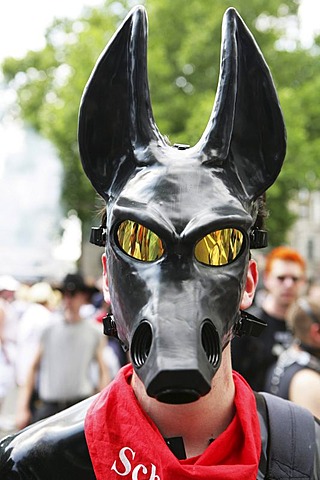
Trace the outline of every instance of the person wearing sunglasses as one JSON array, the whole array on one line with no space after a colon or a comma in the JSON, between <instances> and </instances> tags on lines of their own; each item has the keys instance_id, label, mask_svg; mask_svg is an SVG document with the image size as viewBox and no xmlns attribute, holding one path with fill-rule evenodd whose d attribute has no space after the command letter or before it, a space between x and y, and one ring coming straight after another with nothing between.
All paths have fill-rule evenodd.
<instances>
[{"instance_id":1,"label":"person wearing sunglasses","mask_svg":"<svg viewBox=\"0 0 320 480\"><path fill-rule=\"evenodd\" d=\"M105 201L104 223L92 230L92 242L103 247L103 282L106 298L110 293L111 311L104 319L105 334L118 338L124 349L129 351L131 361L100 394L2 442L2 478L9 480L3 473L30 471L35 478L133 480L219 480L275 478L268 473L286 467L296 477L302 473L306 479L319 470L315 441L320 428L307 410L297 417L305 448L296 434L291 442L303 455L293 466L290 444L286 458L267 454L268 430L262 395L257 398L245 380L232 369L230 341L236 335L257 335L266 325L246 311L252 303L258 279L257 266L249 250L266 246L266 233L259 225L264 193L278 177L284 158L286 146L284 122L270 72L252 35L235 9L227 9L223 21L220 81L211 118L199 142L193 148L183 144L170 145L158 129L153 118L147 76L147 19L145 9L139 5L130 12L101 55L84 91L79 114L79 148L83 168L96 190ZM289 413L288 401L283 408L277 401L277 413ZM297 431L295 423L289 421L285 426Z\"/></svg>"},{"instance_id":2,"label":"person wearing sunglasses","mask_svg":"<svg viewBox=\"0 0 320 480\"><path fill-rule=\"evenodd\" d=\"M268 372L266 381L265 390L273 394L292 401L308 409L316 416L320 419L320 304L303 297L293 304L289 310L287 318L288 324L292 330L294 338L293 344L280 355L276 363L272 366Z\"/></svg>"},{"instance_id":3,"label":"person wearing sunglasses","mask_svg":"<svg viewBox=\"0 0 320 480\"><path fill-rule=\"evenodd\" d=\"M234 339L232 343L233 366L248 382L255 391L260 391L264 389L267 371L284 349L288 348L292 341L292 334L286 323L287 312L290 307L299 297L303 292L306 285L306 262L296 249L286 246L280 246L273 249L266 255L263 273L263 291L261 303L250 308L251 313L267 323L267 327L258 338L250 336Z\"/></svg>"}]
</instances>

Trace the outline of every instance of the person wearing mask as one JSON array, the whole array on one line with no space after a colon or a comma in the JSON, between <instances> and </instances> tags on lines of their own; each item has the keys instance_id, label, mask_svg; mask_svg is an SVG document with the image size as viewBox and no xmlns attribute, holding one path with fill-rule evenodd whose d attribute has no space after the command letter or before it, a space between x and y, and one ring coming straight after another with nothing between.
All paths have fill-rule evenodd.
<instances>
[{"instance_id":1,"label":"person wearing mask","mask_svg":"<svg viewBox=\"0 0 320 480\"><path fill-rule=\"evenodd\" d=\"M249 311L268 325L258 338L252 337L235 338L232 343L233 366L248 382L255 391L262 391L265 384L267 371L283 350L289 346L292 340L292 335L286 324L286 317L289 308L301 295L305 286L306 278L306 266L305 261L298 251L288 246L279 246L270 251L265 260L265 266L263 276L263 283L265 290L261 304L253 306Z\"/></svg>"},{"instance_id":2,"label":"person wearing mask","mask_svg":"<svg viewBox=\"0 0 320 480\"><path fill-rule=\"evenodd\" d=\"M286 455L267 455L268 421L264 413L264 395L257 398L245 380L232 369L230 341L234 335L257 333L264 325L246 313L252 302L258 279L256 262L250 258L250 249L265 246L265 232L259 230L260 198L279 175L285 153L285 133L283 119L270 72L256 43L236 10L229 8L224 16L220 81L211 119L200 141L192 149L182 145L170 146L155 125L149 95L146 62L147 17L143 6L138 6L131 11L100 57L85 89L79 115L79 145L82 164L93 185L107 203L102 225L93 230L92 242L106 248L102 258L104 293L110 292L111 312L103 320L105 333L117 337L124 349L129 351L131 361L100 394L2 441L0 448L0 478L8 480L11 474L26 478L30 471L35 478L70 479L125 480L204 480L263 479L270 469L278 474L284 467L294 474L318 480L319 453L315 446L316 435L320 435L320 428L308 410L292 411L275 396L277 406L269 412L286 416L290 411L297 423L285 422L279 437L292 427L294 432ZM292 445L302 454L292 466ZM297 424L304 443L296 433Z\"/></svg>"}]
</instances>

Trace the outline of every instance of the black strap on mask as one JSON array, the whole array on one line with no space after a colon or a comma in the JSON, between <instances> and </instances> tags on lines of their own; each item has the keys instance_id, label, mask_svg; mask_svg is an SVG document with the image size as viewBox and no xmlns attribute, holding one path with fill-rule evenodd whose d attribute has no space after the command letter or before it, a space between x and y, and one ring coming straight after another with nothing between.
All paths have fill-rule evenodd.
<instances>
[{"instance_id":1,"label":"black strap on mask","mask_svg":"<svg viewBox=\"0 0 320 480\"><path fill-rule=\"evenodd\" d=\"M245 311L240 311L240 316L234 327L233 333L237 336L241 337L241 336L245 335L257 337L261 334L265 327L267 327L267 323L259 319L253 315Z\"/></svg>"},{"instance_id":2,"label":"black strap on mask","mask_svg":"<svg viewBox=\"0 0 320 480\"><path fill-rule=\"evenodd\" d=\"M106 245L106 228L101 225L98 227L91 227L90 243L101 247L105 247Z\"/></svg>"},{"instance_id":3,"label":"black strap on mask","mask_svg":"<svg viewBox=\"0 0 320 480\"><path fill-rule=\"evenodd\" d=\"M256 249L265 248L268 244L268 235L267 231L258 229L254 229L250 234L250 249ZM105 247L106 243L106 229L101 225L98 227L91 227L90 243L101 247Z\"/></svg>"},{"instance_id":4,"label":"black strap on mask","mask_svg":"<svg viewBox=\"0 0 320 480\"><path fill-rule=\"evenodd\" d=\"M257 249L264 248L268 246L268 232L264 230L262 230L255 228L255 229L251 231L249 236L250 242L250 248L253 249Z\"/></svg>"}]
</instances>

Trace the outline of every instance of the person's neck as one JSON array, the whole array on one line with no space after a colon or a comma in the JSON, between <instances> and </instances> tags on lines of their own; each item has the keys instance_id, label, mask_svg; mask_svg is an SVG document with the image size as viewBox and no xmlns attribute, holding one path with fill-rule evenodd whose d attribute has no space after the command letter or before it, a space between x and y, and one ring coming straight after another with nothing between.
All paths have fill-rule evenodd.
<instances>
[{"instance_id":1,"label":"person's neck","mask_svg":"<svg viewBox=\"0 0 320 480\"><path fill-rule=\"evenodd\" d=\"M160 432L164 438L178 437L182 436L187 458L201 454L208 446L211 440L217 438L227 427L231 421L235 413L234 404L234 399L235 389L232 374L232 370L230 358L230 346L223 352L223 358L222 363L212 382L212 387L209 393L195 402L189 404L177 405L172 405L161 403L147 395L144 386L138 377L134 373L132 381L132 386L136 396L141 406L157 426Z\"/></svg>"},{"instance_id":2,"label":"person's neck","mask_svg":"<svg viewBox=\"0 0 320 480\"><path fill-rule=\"evenodd\" d=\"M294 343L293 342L293 347L297 350L309 353L312 356L319 360L320 358L320 346L313 343L312 340L306 340L304 341L296 339Z\"/></svg>"},{"instance_id":3,"label":"person's neck","mask_svg":"<svg viewBox=\"0 0 320 480\"><path fill-rule=\"evenodd\" d=\"M279 304L270 294L267 294L265 298L262 306L264 311L269 315L279 320L283 320L284 322L288 309L288 305Z\"/></svg>"},{"instance_id":4,"label":"person's neck","mask_svg":"<svg viewBox=\"0 0 320 480\"><path fill-rule=\"evenodd\" d=\"M66 322L69 323L77 323L81 321L82 319L82 317L80 315L79 309L74 311L70 309L66 309L64 313L64 317Z\"/></svg>"}]
</instances>

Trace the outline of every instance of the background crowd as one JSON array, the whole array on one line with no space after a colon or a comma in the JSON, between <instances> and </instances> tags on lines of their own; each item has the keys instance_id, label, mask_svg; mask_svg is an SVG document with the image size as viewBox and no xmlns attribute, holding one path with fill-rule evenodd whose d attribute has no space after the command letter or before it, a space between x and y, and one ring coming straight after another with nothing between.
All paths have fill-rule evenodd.
<instances>
[{"instance_id":1,"label":"background crowd","mask_svg":"<svg viewBox=\"0 0 320 480\"><path fill-rule=\"evenodd\" d=\"M87 283L80 273L67 275L59 285L52 285L44 281L31 284L21 283L9 275L0 276L0 431L4 434L8 430L22 429L29 424L58 412L98 392L113 379L117 372L127 361L127 357L116 340L110 339L103 335L102 320L109 307L104 301L100 287L100 281Z\"/></svg>"}]
</instances>

